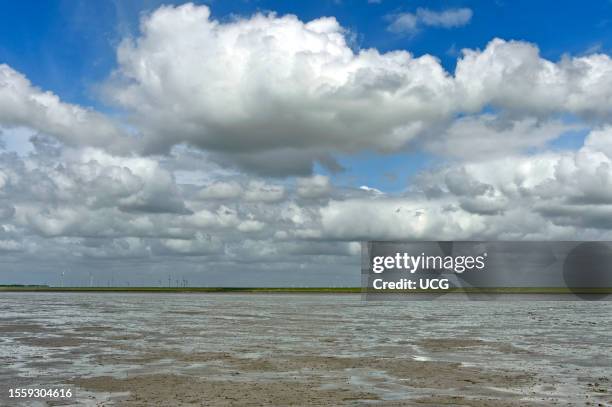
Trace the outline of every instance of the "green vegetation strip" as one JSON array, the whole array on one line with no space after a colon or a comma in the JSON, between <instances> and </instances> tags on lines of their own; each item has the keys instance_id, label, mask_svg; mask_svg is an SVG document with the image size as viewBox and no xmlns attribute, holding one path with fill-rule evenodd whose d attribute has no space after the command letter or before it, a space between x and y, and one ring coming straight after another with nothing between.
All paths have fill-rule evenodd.
<instances>
[{"instance_id":1,"label":"green vegetation strip","mask_svg":"<svg viewBox=\"0 0 612 407\"><path fill-rule=\"evenodd\" d=\"M268 293L338 293L361 293L362 289L359 287L301 287L297 288L289 287L59 287L37 286L14 286L0 286L0 291L37 292L151 292L168 293L177 292L212 293L235 292L251 292L255 293L259 292Z\"/></svg>"}]
</instances>

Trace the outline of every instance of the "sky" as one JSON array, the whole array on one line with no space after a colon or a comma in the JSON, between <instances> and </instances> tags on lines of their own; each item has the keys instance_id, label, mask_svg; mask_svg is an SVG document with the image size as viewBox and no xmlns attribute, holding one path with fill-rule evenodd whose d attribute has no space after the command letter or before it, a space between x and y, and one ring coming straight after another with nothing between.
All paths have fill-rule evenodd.
<instances>
[{"instance_id":1,"label":"sky","mask_svg":"<svg viewBox=\"0 0 612 407\"><path fill-rule=\"evenodd\" d=\"M279 1L212 1L201 3L146 1L75 1L7 2L0 13L0 284L101 285L166 285L185 280L194 286L354 286L360 283L360 240L612 240L612 2L605 0L587 2L338 0L303 2Z\"/></svg>"}]
</instances>

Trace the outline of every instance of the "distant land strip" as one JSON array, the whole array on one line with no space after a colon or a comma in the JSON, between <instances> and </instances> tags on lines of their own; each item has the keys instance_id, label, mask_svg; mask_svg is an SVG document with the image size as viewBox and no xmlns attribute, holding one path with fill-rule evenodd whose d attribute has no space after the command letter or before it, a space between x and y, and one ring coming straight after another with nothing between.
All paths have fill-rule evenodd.
<instances>
[{"instance_id":1,"label":"distant land strip","mask_svg":"<svg viewBox=\"0 0 612 407\"><path fill-rule=\"evenodd\" d=\"M314 293L362 293L362 287L63 287L47 286L25 285L0 285L0 292L14 291L21 292L117 292L178 293L225 293L237 292L254 293Z\"/></svg>"},{"instance_id":2,"label":"distant land strip","mask_svg":"<svg viewBox=\"0 0 612 407\"><path fill-rule=\"evenodd\" d=\"M563 287L492 287L486 288L464 287L453 287L443 290L422 289L406 290L366 290L361 287L59 287L39 285L0 285L0 292L108 292L137 293L141 292L152 293L230 293L234 292L247 293L361 293L384 294L421 294L426 293L430 294L461 293L503 294L612 294L612 287L567 288Z\"/></svg>"}]
</instances>

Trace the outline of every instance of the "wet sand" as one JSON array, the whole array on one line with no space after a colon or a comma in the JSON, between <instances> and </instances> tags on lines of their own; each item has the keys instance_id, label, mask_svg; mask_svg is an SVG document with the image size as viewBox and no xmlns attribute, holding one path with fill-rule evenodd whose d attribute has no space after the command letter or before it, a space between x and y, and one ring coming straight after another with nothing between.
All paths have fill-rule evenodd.
<instances>
[{"instance_id":1,"label":"wet sand","mask_svg":"<svg viewBox=\"0 0 612 407\"><path fill-rule=\"evenodd\" d=\"M612 307L606 303L516 304L484 304L406 303L364 304L356 297L260 295L120 295L36 294L28 295L0 295L0 303L6 311L0 317L0 381L5 386L73 386L77 396L61 405L96 406L308 406L346 405L417 406L557 406L612 405L612 366L609 345L612 341L609 325ZM39 400L37 405L59 405ZM5 388L0 403L7 403Z\"/></svg>"}]
</instances>

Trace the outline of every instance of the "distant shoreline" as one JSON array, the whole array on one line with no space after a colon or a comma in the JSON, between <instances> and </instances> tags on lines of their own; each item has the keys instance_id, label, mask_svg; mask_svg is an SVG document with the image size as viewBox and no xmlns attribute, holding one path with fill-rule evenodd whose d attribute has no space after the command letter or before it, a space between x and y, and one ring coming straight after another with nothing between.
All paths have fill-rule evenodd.
<instances>
[{"instance_id":1,"label":"distant shoreline","mask_svg":"<svg viewBox=\"0 0 612 407\"><path fill-rule=\"evenodd\" d=\"M235 293L336 293L362 293L361 287L301 287L297 288L289 287L56 287L34 286L0 286L0 292L109 292L132 293Z\"/></svg>"},{"instance_id":2,"label":"distant shoreline","mask_svg":"<svg viewBox=\"0 0 612 407\"><path fill-rule=\"evenodd\" d=\"M287 293L340 294L350 293L355 294L363 294L367 293L360 287L61 287L39 286L24 286L14 285L0 286L0 292L79 292L122 293L250 293L283 294ZM445 290L369 290L367 294L432 294L461 293L484 294L547 294L551 295L574 294L612 294L612 287L587 288L571 289L564 287L493 287L489 288L459 287L453 287Z\"/></svg>"}]
</instances>

